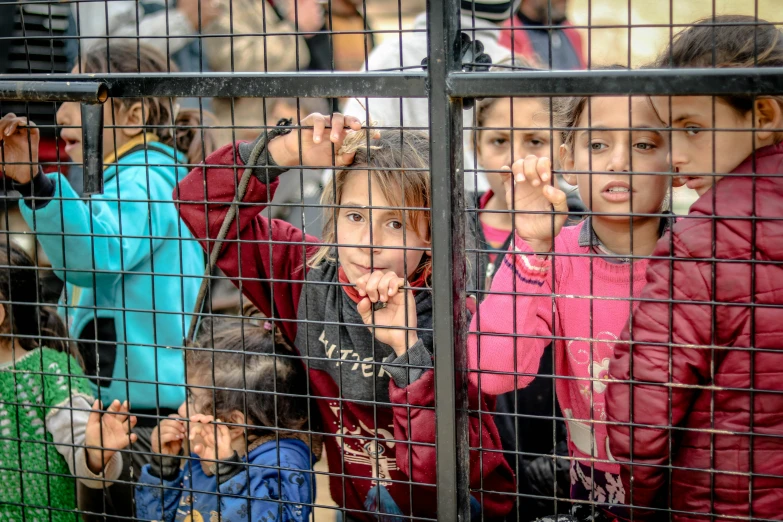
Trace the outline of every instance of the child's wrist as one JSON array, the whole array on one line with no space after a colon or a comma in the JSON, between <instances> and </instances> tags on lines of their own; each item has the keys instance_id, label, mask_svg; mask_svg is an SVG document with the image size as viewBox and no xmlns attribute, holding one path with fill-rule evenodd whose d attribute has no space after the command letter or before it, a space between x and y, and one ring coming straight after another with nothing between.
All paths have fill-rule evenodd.
<instances>
[{"instance_id":1,"label":"child's wrist","mask_svg":"<svg viewBox=\"0 0 783 522\"><path fill-rule=\"evenodd\" d=\"M103 449L91 449L93 448L87 450L87 464L89 469L96 475L102 473L108 463L116 451Z\"/></svg>"},{"instance_id":2,"label":"child's wrist","mask_svg":"<svg viewBox=\"0 0 783 522\"><path fill-rule=\"evenodd\" d=\"M269 141L267 145L267 149L270 156L276 165L283 167L290 167L298 164L298 158L290 154L286 145L285 140L288 139L289 134L278 136Z\"/></svg>"},{"instance_id":3,"label":"child's wrist","mask_svg":"<svg viewBox=\"0 0 783 522\"><path fill-rule=\"evenodd\" d=\"M419 339L417 334L414 332L408 332L404 341L392 347L392 348L398 357L403 355L418 342Z\"/></svg>"},{"instance_id":4,"label":"child's wrist","mask_svg":"<svg viewBox=\"0 0 783 522\"><path fill-rule=\"evenodd\" d=\"M35 163L36 164L31 164L29 173L30 175L28 182L32 182L42 171L39 164Z\"/></svg>"},{"instance_id":5,"label":"child's wrist","mask_svg":"<svg viewBox=\"0 0 783 522\"><path fill-rule=\"evenodd\" d=\"M552 245L553 243L551 239L546 240L536 239L530 239L522 237L520 238L525 241L533 253L540 254L546 254L552 251Z\"/></svg>"},{"instance_id":6,"label":"child's wrist","mask_svg":"<svg viewBox=\"0 0 783 522\"><path fill-rule=\"evenodd\" d=\"M12 178L15 183L24 185L25 184L30 184L39 174L41 170L39 164L35 163L31 163L30 165L26 165L22 168L18 169L16 173L17 175ZM8 176L9 178L12 176Z\"/></svg>"}]
</instances>

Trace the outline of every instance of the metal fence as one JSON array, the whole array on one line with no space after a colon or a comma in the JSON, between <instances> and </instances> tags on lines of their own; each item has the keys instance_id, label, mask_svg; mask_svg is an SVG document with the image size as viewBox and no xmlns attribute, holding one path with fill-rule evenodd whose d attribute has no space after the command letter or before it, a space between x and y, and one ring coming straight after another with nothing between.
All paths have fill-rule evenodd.
<instances>
[{"instance_id":1,"label":"metal fence","mask_svg":"<svg viewBox=\"0 0 783 522\"><path fill-rule=\"evenodd\" d=\"M752 153L743 170L724 146L748 140L774 154L781 112L774 97L783 92L783 63L766 66L756 48L754 67L593 68L601 61L589 56L589 70L566 70L508 60L489 70L463 21L482 17L456 0L427 1L426 26L403 30L403 4L360 2L357 12L386 8L398 22L394 30L340 29L331 0L320 30L302 28L305 2L225 2L230 28L209 33L203 20L216 5L195 2L195 35L175 35L178 3L79 2L0 2L21 27L36 15L45 29L20 35L0 34L0 45L21 47L28 69L0 75L0 111L29 115L65 113L40 127L40 160L9 160L13 135L24 135L20 150L39 146L23 124L5 137L2 164L18 173L4 178L6 241L0 283L3 347L0 475L9 488L0 505L8 520L122 519L211 520L531 520L558 513L562 520L664 519L681 520L778 520L783 512L783 479L779 341L781 252L775 245L781 215L779 164ZM531 140L552 163L541 183L556 188L564 175L579 179L569 207L516 200L534 179L509 184L499 210L488 209L482 175L509 176L504 166L521 159L518 140ZM305 114L343 105L341 99L356 99L365 112L353 152L363 163L340 167L342 135L324 160ZM132 42L137 56L126 72L79 61L72 73L55 58L33 60L33 54L70 48L76 57L89 55L88 39L109 63L119 41ZM684 203L675 218L666 203L682 196L670 180L685 174L724 176L690 216ZM713 115L698 131L674 117L673 106L684 96L709 96ZM676 166L675 140L697 131L707 134L702 171ZM383 280L397 300L364 289L372 272L402 250L403 281ZM59 343L64 335L44 309L59 300L58 313L78 347L79 360L34 349ZM337 70L335 41L355 36L367 72ZM513 233L521 216L529 223L543 215L551 246L540 250ZM715 108L728 98L748 100L749 126L727 128ZM385 36L399 47L386 71L369 68L370 38ZM329 50L326 71L301 70L307 37L320 38ZM130 33L105 34L113 4L133 4ZM626 207L594 208L606 175L622 181L604 191L629 194ZM576 143L587 152L614 149L628 165L574 160ZM143 69L142 39L163 49L166 64L159 73ZM426 35L426 64L403 61L403 40ZM506 146L493 169L479 153L489 132ZM190 130L204 164L159 143L176 143ZM426 99L429 128L408 123L410 99ZM265 22L291 20L289 29L254 27L239 38L237 28L260 13ZM272 38L281 38L291 71L272 72ZM399 99L394 122L380 120L373 107L379 97ZM190 46L197 58L193 72L174 72L175 54ZM215 40L228 46L221 71L202 60ZM145 33L139 14L164 15L165 33ZM655 251L633 234L654 222L661 242ZM658 207L644 210L650 180L664 180ZM288 175L290 197L271 201L277 177ZM44 187L36 167L70 172ZM621 120L593 121L608 98ZM544 21L550 55L563 26ZM715 31L771 24L735 21L712 24ZM308 267L320 238L331 248L317 266ZM586 120L560 121L580 98ZM262 60L255 72L241 71L242 52ZM508 242L483 236L506 219ZM666 169L634 156L655 148ZM104 17L104 33L86 35L80 30ZM136 428L127 420L115 399L129 400ZM579 25L589 55L594 24ZM245 149L218 146L262 134ZM622 255L606 235L631 238ZM275 164L283 153L295 155L282 176ZM666 336L641 337L657 319ZM708 242L707 251L679 247L698 238ZM277 99L291 99L288 114L275 113ZM69 148L43 146L60 133ZM669 41L688 24L668 23ZM602 133L622 142L611 146L592 138ZM200 120L176 121L191 106ZM194 313L203 280L207 303ZM618 447L630 448L626 462L609 450ZM558 147L570 130L581 141ZM659 123L641 122L644 110L658 116ZM500 119L486 118L497 107L509 108ZM65 18L74 30L53 35ZM269 145L296 142L296 153ZM401 334L406 346L398 352L390 346ZM688 293L695 279L706 293ZM291 118L281 134L276 117ZM352 188L360 200L340 201ZM518 125L526 110L538 116ZM535 110L515 100L536 100ZM416 334L425 351L408 342Z\"/></svg>"}]
</instances>

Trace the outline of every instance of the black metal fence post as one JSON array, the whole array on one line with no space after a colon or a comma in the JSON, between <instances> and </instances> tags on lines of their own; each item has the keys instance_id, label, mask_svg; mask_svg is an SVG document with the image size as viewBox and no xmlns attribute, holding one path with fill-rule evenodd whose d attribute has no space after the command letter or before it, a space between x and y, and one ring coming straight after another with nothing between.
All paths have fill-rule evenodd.
<instances>
[{"instance_id":1,"label":"black metal fence post","mask_svg":"<svg viewBox=\"0 0 783 522\"><path fill-rule=\"evenodd\" d=\"M85 196L103 193L103 152L104 108L103 104L81 103L81 112L83 143L83 192Z\"/></svg>"},{"instance_id":2,"label":"black metal fence post","mask_svg":"<svg viewBox=\"0 0 783 522\"><path fill-rule=\"evenodd\" d=\"M466 365L465 258L462 131L462 99L450 97L447 92L447 75L460 69L460 2L456 0L430 0L427 4L429 47L429 102L431 153L433 258L435 377L437 413L436 443L438 498L438 519L470 521L470 498L468 472L467 396L465 392L464 369Z\"/></svg>"},{"instance_id":3,"label":"black metal fence post","mask_svg":"<svg viewBox=\"0 0 783 522\"><path fill-rule=\"evenodd\" d=\"M463 72L460 53L460 23L461 5L458 0L427 0L427 36L428 58L427 73L419 70L417 61L411 66L403 66L401 60L399 72L387 69L358 73L325 71L317 72L233 72L201 74L195 73L147 73L73 75L61 73L56 74L6 75L0 79L0 101L31 102L80 102L83 134L84 194L89 195L103 192L103 109L102 103L109 97L120 99L144 98L150 96L164 98L168 97L235 98L247 97L278 98L288 97L299 98L354 97L363 98L428 98L429 109L431 195L431 243L433 267L432 277L433 303L433 352L435 356L435 389L436 437L434 442L436 453L437 516L439 520L468 522L471 517L471 495L469 478L470 452L467 383L467 341L468 323L465 291L467 287L466 264L466 205L463 192L463 178L465 170L463 163L463 98L490 97L506 98L513 105L515 97L607 96L650 95L672 96L677 95L705 95L720 96L733 95L756 96L783 93L783 67L655 70L651 69L566 71L541 71L515 70L484 72ZM401 480L380 475L381 465L390 453L384 455L378 450L382 442L381 430L376 426L357 436L344 426L345 431L325 434L337 438L342 448L345 440L354 442L363 436L370 443L363 448L367 453L367 460L373 468L373 484L401 482L412 491L419 486L430 487L430 483L423 484L411 474ZM368 518L391 518L392 515L382 514L380 504L367 509L348 505L344 491L342 498L334 497L346 515ZM522 513L537 497L520 491L515 498L516 520L531 518L530 513ZM751 216L721 216L716 213L713 202L713 249L717 248L715 239L714 222L723 219L748 220L754 224L752 246L756 243L755 236L758 217L754 206ZM751 421L749 432L751 443L751 462L749 475L750 519L754 517L753 509L754 485L753 451L754 429ZM344 490L349 482L356 479L343 465L318 474L332 476L342 481ZM540 417L548 421L560 420L565 416L553 413L546 417L519 412L515 409L513 413L499 411L495 419L513 415L519 417ZM522 339L543 337L528 330L514 327L513 331L498 333ZM537 455L518 446L515 451L506 449L514 457L521 455L551 458L563 458L558 454ZM701 470L713 474L712 483L722 471L715 468L714 440L711 449L711 469ZM555 509L569 499L553 494L552 498L538 495L539 499L552 500ZM754 394L768 393L753 384L750 388L751 417L753 417ZM342 415L344 406L350 399L341 392L334 402ZM719 258L714 250L708 260L712 265L713 280L717 264L727 261ZM256 127L235 123L232 104L230 127L232 131ZM510 121L511 143L515 132L525 127L515 124L512 109ZM403 440L395 434L385 440L395 443L414 443L413 437ZM270 269L269 280L273 286L279 281L280 271ZM480 170L478 159L474 165L467 165L470 175L478 175ZM379 406L383 406L378 399L372 399L373 416L378 417ZM547 379L570 378L562 375L546 374L539 370L538 375ZM755 306L755 275L751 275L752 300L751 305ZM474 493L479 501L485 489L474 484ZM675 467L671 458L665 463L670 478ZM543 295L554 299L563 297L554 287L551 293ZM473 122L477 130L496 126L480 124L477 117ZM268 123L262 119L268 111L264 108L257 124L259 128ZM749 264L756 270L756 255L754 246ZM273 315L272 323L295 320ZM310 205L314 208L341 207L336 204ZM339 337L331 349L343 352ZM670 304L686 305L694 303L674 301L670 290ZM589 255L597 259L608 254L590 251ZM353 365L353 361L347 361L344 356L336 365ZM716 300L708 304L713 310L724 303ZM132 311L132 307L123 301L121 312ZM430 451L433 443L428 440L419 443ZM592 501L587 507L594 512L600 502ZM593 375L589 378L597 385L604 378ZM422 519L412 508L409 519ZM467 249L469 253L489 249L478 247ZM289 202L269 205L282 207L294 205ZM306 317L301 323L317 323L318 321ZM676 512L664 513L663 508L659 508L662 515L678 516ZM82 306L75 301L65 308L77 308ZM150 204L163 204L169 201L154 201L148 196ZM328 322L332 326L341 326L343 318L335 322ZM270 239L270 261L273 243L286 243ZM67 126L49 124L54 131ZM589 369L594 370L592 355L589 355ZM633 500L632 491L627 491L626 501ZM310 443L316 428L309 427ZM467 210L474 212L477 220L481 208ZM61 234L64 238L72 234L64 228ZM553 260L555 255L568 256L567 252L553 252ZM552 330L552 339L564 340ZM380 125L395 128L391 123L380 121ZM586 391L591 394L591 406L593 385L588 385ZM125 380L135 383L134 377L126 375ZM497 252L503 261L505 248ZM751 354L755 353L755 342L751 341ZM400 24L400 38L401 54L403 33ZM751 362L750 375L754 373L755 363ZM305 191L302 187L302 209L304 205ZM750 326L751 336L755 336L755 326ZM400 114L400 126L405 127L402 117L402 108ZM595 297L591 288L590 293L580 297ZM549 131L557 130L552 120ZM207 124L201 123L193 127L205 128ZM744 437L748 434L738 432L733 435ZM130 270L122 269L122 275L130 274ZM378 363L370 359L368 368ZM673 341L669 339L670 359ZM629 408L632 414L635 408L631 401ZM68 252L69 257L83 252ZM715 351L714 338L709 348ZM526 372L514 370L514 374L521 375ZM588 115L588 129L593 125ZM591 414L590 422L598 421ZM495 493L488 486L486 493ZM671 322L672 307L670 305L669 318ZM632 430L641 426L630 424ZM297 112L301 100L296 100ZM59 158L57 163L64 163L64 158ZM507 209L502 211L508 214L514 211ZM150 233L149 239L159 239ZM714 412L712 414L713 429L715 423ZM241 261L237 272L242 273ZM714 500L709 509L715 510ZM359 476L357 482L368 478ZM635 296L636 302L645 300ZM713 440L717 430L711 431ZM388 462L394 463L394 457L390 457ZM482 335L480 326L476 335ZM368 121L372 114L367 110ZM721 129L704 129L712 132ZM303 176L300 186L305 186ZM210 307L210 314L217 313ZM592 322L593 312L591 307L590 316ZM592 281L593 275L591 266L590 277ZM491 447L487 452L498 450ZM345 323L352 328L357 325ZM147 169L154 164L146 164ZM93 267L92 272L100 272ZM368 184L370 176L368 167ZM734 263L738 260L727 260Z\"/></svg>"}]
</instances>

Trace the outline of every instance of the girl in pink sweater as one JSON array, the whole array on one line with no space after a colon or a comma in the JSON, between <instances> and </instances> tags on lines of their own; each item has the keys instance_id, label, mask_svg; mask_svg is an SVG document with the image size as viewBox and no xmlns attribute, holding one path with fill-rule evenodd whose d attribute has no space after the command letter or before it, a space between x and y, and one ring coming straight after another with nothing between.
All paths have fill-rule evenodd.
<instances>
[{"instance_id":1,"label":"girl in pink sweater","mask_svg":"<svg viewBox=\"0 0 783 522\"><path fill-rule=\"evenodd\" d=\"M565 129L559 155L569 184L576 185L591 215L577 226L563 227L568 213L566 194L554 185L550 158L531 156L514 162L505 181L508 205L515 210L515 238L493 282L491 292L473 318L468 347L468 361L472 380L483 392L495 395L525 386L535 378L543 349L551 342L555 342L556 395L568 426L571 467L571 499L594 502L612 514L626 501L617 466L608 450L605 405L606 377L614 346L645 283L646 258L670 223L662 214L671 184L667 159L669 135L646 97L572 98L556 103L557 124ZM594 508L575 502L574 512L591 512Z\"/></svg>"}]
</instances>

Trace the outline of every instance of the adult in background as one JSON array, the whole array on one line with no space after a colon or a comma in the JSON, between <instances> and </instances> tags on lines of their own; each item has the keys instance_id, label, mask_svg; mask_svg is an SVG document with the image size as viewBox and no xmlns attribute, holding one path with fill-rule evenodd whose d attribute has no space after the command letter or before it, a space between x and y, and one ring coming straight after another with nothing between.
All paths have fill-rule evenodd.
<instances>
[{"instance_id":1,"label":"adult in background","mask_svg":"<svg viewBox=\"0 0 783 522\"><path fill-rule=\"evenodd\" d=\"M81 37L97 37L81 39L81 52L82 56L98 40L105 45L105 38L96 38L109 36L113 41L121 37L129 37L155 48L169 58L181 72L201 72L208 71L203 42L199 42L199 33L204 31L221 14L219 0L144 0L134 1L116 0L109 2L74 2L72 6L77 34ZM158 38L164 34L167 38Z\"/></svg>"},{"instance_id":2,"label":"adult in background","mask_svg":"<svg viewBox=\"0 0 783 522\"><path fill-rule=\"evenodd\" d=\"M320 30L324 22L323 7L313 0L276 0L272 2L265 0L218 0L222 9L214 23L207 28L208 34L228 36L209 37L204 40L209 65L213 71L226 72L285 72L306 70L311 58L305 38ZM238 139L265 120L272 104L263 98L216 98L211 105L222 128L219 142L224 143Z\"/></svg>"},{"instance_id":3,"label":"adult in background","mask_svg":"<svg viewBox=\"0 0 783 522\"><path fill-rule=\"evenodd\" d=\"M567 20L567 8L568 0L522 0L516 13L503 24L505 28L500 35L500 44L512 50L515 56L539 63L544 68L556 70L569 70L586 68L581 35Z\"/></svg>"},{"instance_id":4,"label":"adult in background","mask_svg":"<svg viewBox=\"0 0 783 522\"><path fill-rule=\"evenodd\" d=\"M471 38L480 40L484 46L484 51L497 63L510 56L508 49L503 48L498 42L499 23L509 18L520 0L492 0L476 1L462 0L461 27ZM384 127L403 126L407 128L428 128L429 122L428 100L424 98L404 98L400 104L400 98L349 99L344 109L345 114L357 117L362 121L373 121ZM380 43L369 55L366 67L362 67L362 71L390 70L420 66L422 61L427 55L426 13L422 13L414 20L413 31L404 33L402 39L390 38ZM475 175L475 164L470 134L468 130L464 134L464 165L466 170L465 187L468 192L485 192L489 187L483 175ZM465 127L473 126L473 110L463 113Z\"/></svg>"},{"instance_id":5,"label":"adult in background","mask_svg":"<svg viewBox=\"0 0 783 522\"><path fill-rule=\"evenodd\" d=\"M299 0L298 10L307 9L314 11L310 4L315 3L322 9L323 24L318 33L304 35L310 54L310 62L306 70L311 71L356 71L364 65L366 58L375 46L375 40L372 32L363 33L372 29L363 13L363 0L331 0L327 3L320 0ZM327 113L339 111L338 98L328 98L330 107Z\"/></svg>"}]
</instances>

